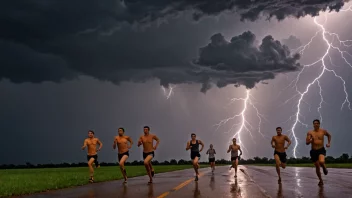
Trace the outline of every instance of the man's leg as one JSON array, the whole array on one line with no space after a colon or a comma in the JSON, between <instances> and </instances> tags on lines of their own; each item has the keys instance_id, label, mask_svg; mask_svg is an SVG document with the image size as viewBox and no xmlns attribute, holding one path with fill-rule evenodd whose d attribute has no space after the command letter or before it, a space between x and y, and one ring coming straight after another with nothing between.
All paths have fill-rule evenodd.
<instances>
[{"instance_id":1,"label":"man's leg","mask_svg":"<svg viewBox=\"0 0 352 198\"><path fill-rule=\"evenodd\" d=\"M154 172L155 174L152 164L150 160L149 165L149 167L151 171L152 177L154 177Z\"/></svg>"},{"instance_id":2,"label":"man's leg","mask_svg":"<svg viewBox=\"0 0 352 198\"><path fill-rule=\"evenodd\" d=\"M321 176L320 167L319 161L315 161L314 164L316 169L316 173L319 179L319 184L317 185L323 185L323 181Z\"/></svg>"},{"instance_id":3,"label":"man's leg","mask_svg":"<svg viewBox=\"0 0 352 198\"><path fill-rule=\"evenodd\" d=\"M150 179L150 182L149 180L148 184L152 183L152 178L150 166L149 164L153 157L151 155L147 155L147 156L144 161L144 164L148 175Z\"/></svg>"},{"instance_id":4,"label":"man's leg","mask_svg":"<svg viewBox=\"0 0 352 198\"><path fill-rule=\"evenodd\" d=\"M235 177L237 177L237 173L238 163L238 156L235 161Z\"/></svg>"},{"instance_id":5,"label":"man's leg","mask_svg":"<svg viewBox=\"0 0 352 198\"><path fill-rule=\"evenodd\" d=\"M281 163L280 159L277 153L276 155L275 153L274 157L276 164L276 171L278 175L279 179L278 178L278 183L282 183L281 182L280 167Z\"/></svg>"},{"instance_id":6,"label":"man's leg","mask_svg":"<svg viewBox=\"0 0 352 198\"><path fill-rule=\"evenodd\" d=\"M96 168L99 168L100 166L98 160L98 156L96 155L94 163Z\"/></svg>"},{"instance_id":7,"label":"man's leg","mask_svg":"<svg viewBox=\"0 0 352 198\"><path fill-rule=\"evenodd\" d=\"M92 182L94 181L94 171L92 163L93 164L95 160L93 157L91 157L88 162L89 171L90 173L90 177L89 181Z\"/></svg>"},{"instance_id":8,"label":"man's leg","mask_svg":"<svg viewBox=\"0 0 352 198\"><path fill-rule=\"evenodd\" d=\"M120 169L122 173L125 180L124 184L125 182L126 184L127 179L127 175L124 164L125 164L125 162L128 158L128 156L127 155L123 155L120 160L119 163Z\"/></svg>"},{"instance_id":9,"label":"man's leg","mask_svg":"<svg viewBox=\"0 0 352 198\"><path fill-rule=\"evenodd\" d=\"M320 154L319 157L319 164L323 169L324 174L327 175L328 173L328 171L325 164L325 156L322 154Z\"/></svg>"},{"instance_id":10,"label":"man's leg","mask_svg":"<svg viewBox=\"0 0 352 198\"><path fill-rule=\"evenodd\" d=\"M198 181L199 172L198 171L198 165L199 167L198 162L198 157L197 156L193 159L192 163L193 161L193 165L196 175L195 181Z\"/></svg>"}]
</instances>

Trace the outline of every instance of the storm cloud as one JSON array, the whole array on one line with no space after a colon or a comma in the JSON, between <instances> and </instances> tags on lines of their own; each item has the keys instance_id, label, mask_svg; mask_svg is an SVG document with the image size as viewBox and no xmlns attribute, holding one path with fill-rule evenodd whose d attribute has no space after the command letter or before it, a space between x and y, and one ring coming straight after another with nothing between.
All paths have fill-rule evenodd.
<instances>
[{"instance_id":1,"label":"storm cloud","mask_svg":"<svg viewBox=\"0 0 352 198\"><path fill-rule=\"evenodd\" d=\"M280 20L290 16L299 18L307 15L316 16L320 11L331 10L337 11L343 6L345 1L317 1L242 1L221 0L217 1L183 0L176 1L152 0L127 0L123 1L109 0L97 1L91 0L69 2L49 0L47 1L25 1L18 4L12 1L1 2L0 11L0 21L2 28L0 35L0 43L5 44L0 46L0 79L6 78L16 83L29 82L38 83L46 81L60 82L65 79L73 79L80 75L87 75L102 80L107 80L118 84L125 81L143 82L150 79L156 78L160 79L162 85L166 86L170 83L203 83L203 91L210 87L211 82L215 82L219 88L228 84L243 85L249 88L261 80L274 78L276 73L297 70L298 55L290 56L288 50L270 36L266 37L257 50L250 41L244 39L245 34L238 37L238 41L230 41L229 47L218 47L214 50L225 50L227 54L221 57L215 54L209 55L210 48L202 48L199 59L195 61L178 56L177 48L173 48L175 42L168 38L160 39L158 43L163 46L154 47L155 37L152 32L146 33L142 36L131 29L135 24L147 24L153 21L179 15L184 11L193 11L193 19L197 20L204 16L214 16L228 11L240 13L242 20L254 21L263 16L267 18L275 17ZM239 58L238 62L243 64L233 64L235 57ZM231 46L237 48L231 51Z\"/></svg>"}]
</instances>

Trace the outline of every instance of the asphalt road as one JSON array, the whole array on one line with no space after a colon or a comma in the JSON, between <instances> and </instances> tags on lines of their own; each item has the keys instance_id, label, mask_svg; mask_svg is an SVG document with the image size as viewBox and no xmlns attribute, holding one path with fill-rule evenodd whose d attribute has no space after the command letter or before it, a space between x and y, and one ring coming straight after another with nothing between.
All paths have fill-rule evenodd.
<instances>
[{"instance_id":1,"label":"asphalt road","mask_svg":"<svg viewBox=\"0 0 352 198\"><path fill-rule=\"evenodd\" d=\"M352 169L329 169L329 174L324 177L325 187L319 187L314 168L299 168L289 167L282 171L282 184L278 185L276 172L274 167L240 166L238 172L238 177L234 178L234 168L229 172L229 166L217 167L213 175L209 168L201 169L201 176L198 182L194 182L194 170L187 170L156 174L152 185L147 185L148 179L146 176L130 178L127 184L123 185L121 180L91 184L79 187L54 191L26 196L22 198L108 198L112 197L117 198L165 198L183 198L194 197L215 198L230 197L235 198L239 197L243 198L282 197L288 198L307 197L352 198Z\"/></svg>"}]
</instances>

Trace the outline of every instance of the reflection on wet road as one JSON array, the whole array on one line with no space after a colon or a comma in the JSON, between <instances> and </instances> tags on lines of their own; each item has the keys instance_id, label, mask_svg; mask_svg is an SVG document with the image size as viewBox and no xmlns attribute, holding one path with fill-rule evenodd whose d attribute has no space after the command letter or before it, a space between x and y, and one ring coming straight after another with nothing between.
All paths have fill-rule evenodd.
<instances>
[{"instance_id":1,"label":"reflection on wet road","mask_svg":"<svg viewBox=\"0 0 352 198\"><path fill-rule=\"evenodd\" d=\"M217 167L214 174L211 173L209 168L201 169L202 175L197 183L194 180L194 173L192 169L167 173L156 174L153 185L147 185L148 180L147 176L130 178L128 184L123 185L121 180L116 181L91 184L74 188L55 191L27 196L22 196L28 198L40 198L45 197L52 198L56 197L69 198L111 198L109 197L128 198L134 197L143 198L189 198L202 198L221 198L223 197L240 198L286 197L284 198L311 197L352 198L352 169L329 169L329 174L323 178L325 183L324 187L319 187L314 168L299 168L289 167L281 171L282 175L282 184L278 184L276 172L274 167L240 166L237 179L234 176L234 170L230 171L227 165L222 167Z\"/></svg>"}]
</instances>

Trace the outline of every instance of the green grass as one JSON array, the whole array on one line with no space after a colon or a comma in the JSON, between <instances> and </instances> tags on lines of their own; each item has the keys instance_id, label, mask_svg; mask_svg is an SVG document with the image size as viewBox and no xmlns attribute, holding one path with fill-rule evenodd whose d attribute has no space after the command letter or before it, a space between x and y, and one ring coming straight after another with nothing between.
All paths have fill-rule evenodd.
<instances>
[{"instance_id":1,"label":"green grass","mask_svg":"<svg viewBox=\"0 0 352 198\"><path fill-rule=\"evenodd\" d=\"M0 170L0 197L6 196L21 195L34 193L77 186L88 184L89 174L88 167L80 167L78 168L57 168L35 169L18 169ZM111 167L101 167L95 170L94 182L99 182L123 179L122 175L118 166ZM192 168L192 165L156 165L158 166L153 166L156 174L161 173ZM147 175L144 166L126 166L126 169L128 177L133 177ZM208 167L208 165L201 165L201 167Z\"/></svg>"},{"instance_id":2,"label":"green grass","mask_svg":"<svg viewBox=\"0 0 352 198\"><path fill-rule=\"evenodd\" d=\"M327 168L345 168L352 169L352 163L343 163L339 164L326 164ZM287 166L292 167L313 167L315 166L311 163L307 164L287 164ZM250 164L252 165L248 165L251 166L275 166L275 164Z\"/></svg>"}]
</instances>

